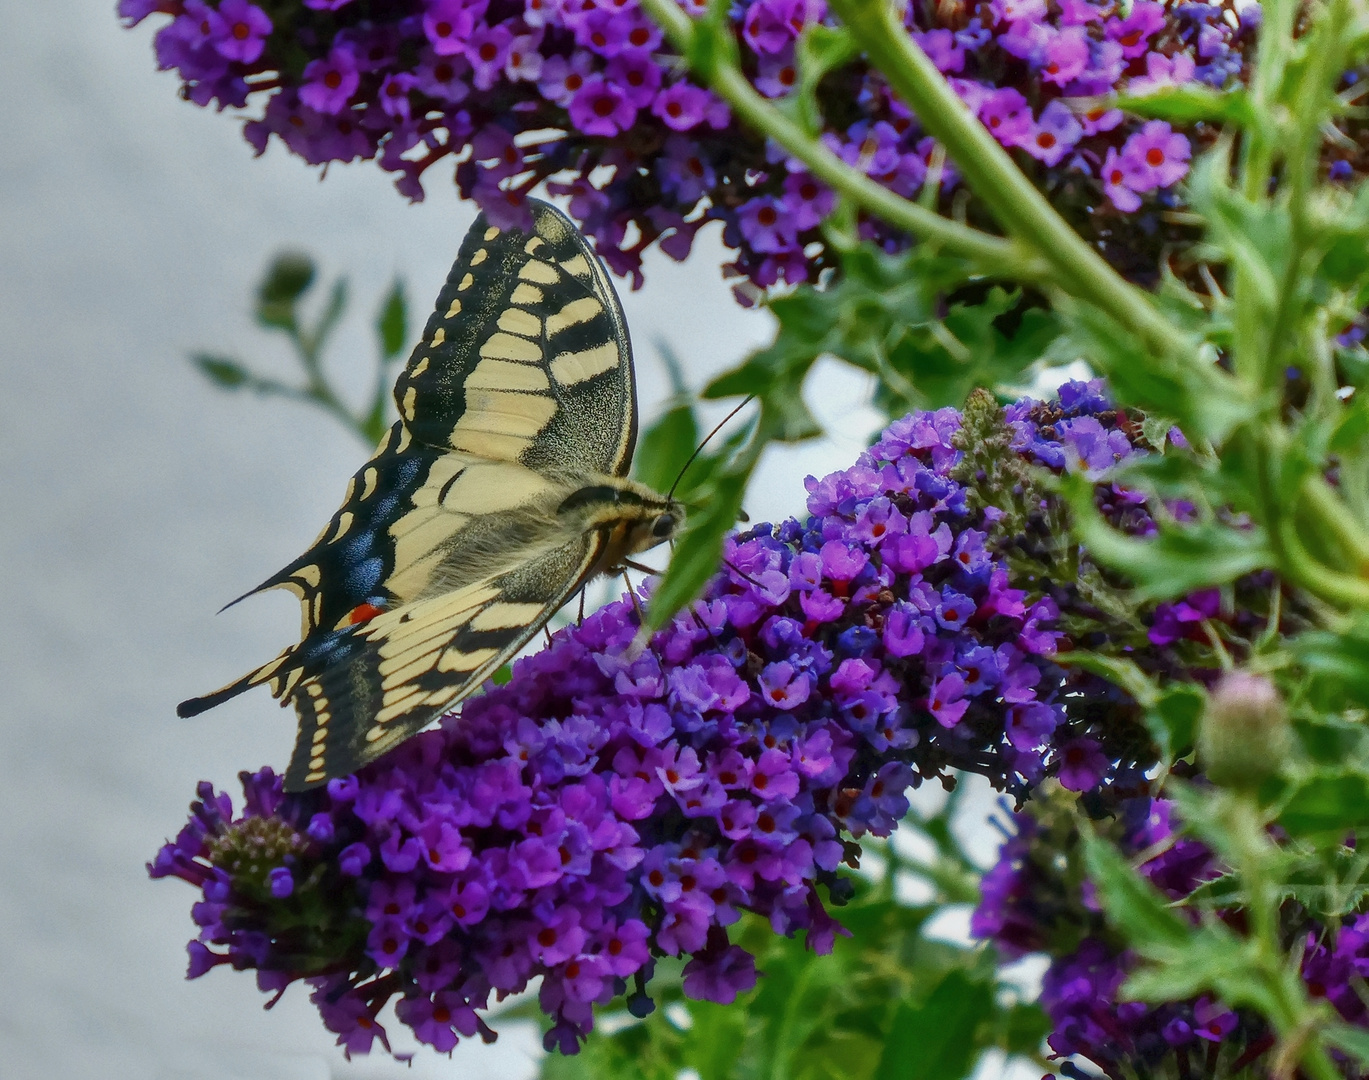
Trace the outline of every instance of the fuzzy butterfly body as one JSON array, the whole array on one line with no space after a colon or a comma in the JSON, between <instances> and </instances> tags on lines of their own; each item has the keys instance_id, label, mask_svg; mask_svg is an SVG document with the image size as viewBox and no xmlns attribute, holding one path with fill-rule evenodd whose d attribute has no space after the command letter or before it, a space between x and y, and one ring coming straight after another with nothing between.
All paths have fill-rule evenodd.
<instances>
[{"instance_id":1,"label":"fuzzy butterfly body","mask_svg":"<svg viewBox=\"0 0 1369 1080\"><path fill-rule=\"evenodd\" d=\"M684 520L680 504L626 478L636 438L636 404L630 344L621 309L605 269L573 225L553 206L532 203L533 232L490 228L482 214L468 234L424 332L394 390L400 417L350 483L343 504L308 551L253 591L286 587L302 601L301 640L273 660L214 693L181 703L178 714L191 717L259 683L297 710L300 730L284 782L287 790L306 790L381 756L473 692L591 578L670 538Z\"/></svg>"}]
</instances>

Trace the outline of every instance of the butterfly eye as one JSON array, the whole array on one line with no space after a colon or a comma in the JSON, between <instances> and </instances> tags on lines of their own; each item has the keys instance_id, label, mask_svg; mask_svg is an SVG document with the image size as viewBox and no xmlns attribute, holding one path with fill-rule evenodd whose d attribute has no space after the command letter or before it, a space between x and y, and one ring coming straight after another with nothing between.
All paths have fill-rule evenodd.
<instances>
[{"instance_id":1,"label":"butterfly eye","mask_svg":"<svg viewBox=\"0 0 1369 1080\"><path fill-rule=\"evenodd\" d=\"M654 537L663 538L669 536L674 530L676 523L674 515L666 513L658 517L654 523L652 529L652 533Z\"/></svg>"}]
</instances>

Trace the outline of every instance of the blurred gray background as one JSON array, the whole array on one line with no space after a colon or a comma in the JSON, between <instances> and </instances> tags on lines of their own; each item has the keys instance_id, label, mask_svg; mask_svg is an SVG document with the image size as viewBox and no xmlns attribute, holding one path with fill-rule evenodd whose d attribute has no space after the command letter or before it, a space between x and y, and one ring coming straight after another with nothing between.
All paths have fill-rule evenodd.
<instances>
[{"instance_id":1,"label":"blurred gray background","mask_svg":"<svg viewBox=\"0 0 1369 1080\"><path fill-rule=\"evenodd\" d=\"M509 1027L495 1047L461 1046L453 1063L425 1048L408 1068L377 1054L347 1064L298 987L267 1013L250 976L218 969L196 983L183 980L193 890L179 881L148 882L143 865L181 824L199 778L234 790L239 769L286 763L294 720L259 690L191 722L174 717L175 702L217 686L271 656L298 632L296 600L276 593L215 616L213 612L305 549L334 509L365 451L323 414L288 402L225 394L208 385L185 361L195 348L242 356L268 371L290 373L284 345L251 324L251 292L269 255L285 246L313 252L325 279L348 274L354 303L330 358L341 378L370 372L373 312L396 272L408 281L414 328L421 326L474 212L435 174L425 204L409 205L373 163L331 168L325 180L275 144L258 160L240 137L240 119L180 102L174 74L156 72L150 44L156 17L131 33L118 27L113 0L0 0L0 408L0 560L6 616L0 638L0 1078L134 1078L529 1077L539 1051L530 1031ZM687 267L653 258L644 291L623 295L636 346L644 420L667 392L653 342L665 340L683 360L694 387L769 337L768 317L736 307L719 277L717 237L706 232ZM835 369L819 373L813 399L834 437L768 459L747 506L754 518L775 518L800 508L803 476L849 465L875 424L863 381Z\"/></svg>"}]
</instances>

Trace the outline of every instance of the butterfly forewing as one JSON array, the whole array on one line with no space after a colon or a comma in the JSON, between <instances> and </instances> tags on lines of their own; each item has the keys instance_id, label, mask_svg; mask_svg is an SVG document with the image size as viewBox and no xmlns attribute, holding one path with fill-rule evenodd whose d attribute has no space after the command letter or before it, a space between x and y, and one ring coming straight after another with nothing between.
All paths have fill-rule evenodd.
<instances>
[{"instance_id":1,"label":"butterfly forewing","mask_svg":"<svg viewBox=\"0 0 1369 1080\"><path fill-rule=\"evenodd\" d=\"M300 596L303 612L302 641L223 690L181 704L181 715L193 715L260 682L297 709L301 723L285 786L296 791L348 773L392 748L470 693L525 643L603 562L607 530L567 530L556 511L567 495L587 482L626 475L635 438L636 410L630 346L620 306L603 266L571 223L553 207L534 203L534 233L490 228L482 214L468 234L422 338L394 389L401 418L351 482L343 505L308 551L257 589L287 587Z\"/></svg>"},{"instance_id":2,"label":"butterfly forewing","mask_svg":"<svg viewBox=\"0 0 1369 1080\"><path fill-rule=\"evenodd\" d=\"M626 475L636 434L635 392L629 340L620 305L601 263L571 223L552 207L536 202L532 208L536 235L485 227L483 215L466 239L420 342L394 389L401 417L417 441L490 459L516 461L539 472L571 470Z\"/></svg>"}]
</instances>

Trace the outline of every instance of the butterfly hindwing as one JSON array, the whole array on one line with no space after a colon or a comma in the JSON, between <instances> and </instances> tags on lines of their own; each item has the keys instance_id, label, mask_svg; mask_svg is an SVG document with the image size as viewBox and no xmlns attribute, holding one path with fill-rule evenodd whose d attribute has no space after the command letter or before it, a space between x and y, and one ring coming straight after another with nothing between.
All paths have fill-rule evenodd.
<instances>
[{"instance_id":1,"label":"butterfly hindwing","mask_svg":"<svg viewBox=\"0 0 1369 1080\"><path fill-rule=\"evenodd\" d=\"M564 603L599 557L600 537L580 535L497 577L389 611L353 631L347 658L301 680L294 693L301 726L285 781L288 790L299 790L350 772L390 750L446 711L454 701L478 686L529 640Z\"/></svg>"},{"instance_id":2,"label":"butterfly hindwing","mask_svg":"<svg viewBox=\"0 0 1369 1080\"><path fill-rule=\"evenodd\" d=\"M626 475L636 434L636 407L630 343L621 307L604 268L584 238L558 209L533 201L534 233L490 227L482 213L468 234L421 339L395 386L395 399L405 423L417 441L490 459L516 461L532 469Z\"/></svg>"}]
</instances>

